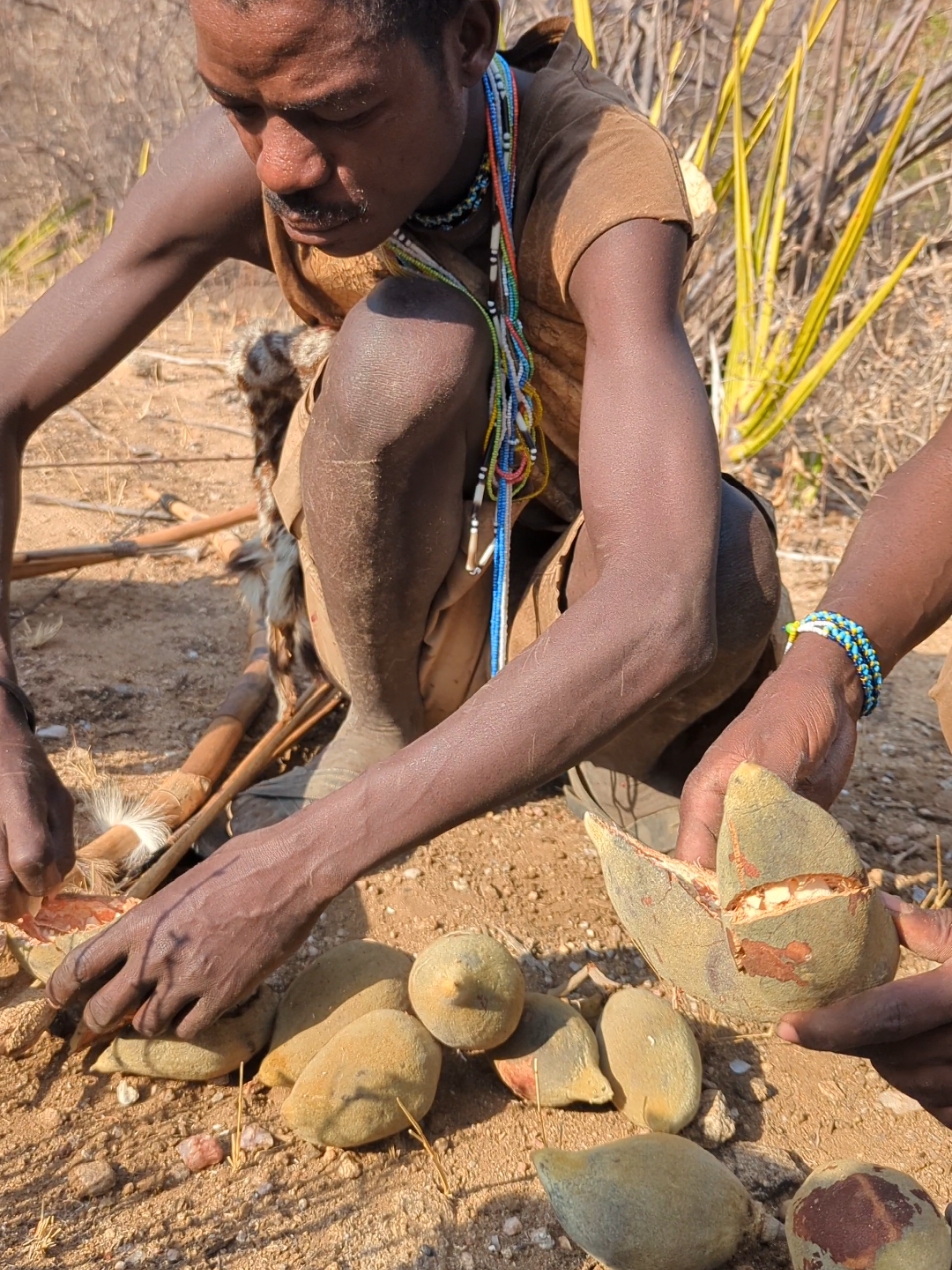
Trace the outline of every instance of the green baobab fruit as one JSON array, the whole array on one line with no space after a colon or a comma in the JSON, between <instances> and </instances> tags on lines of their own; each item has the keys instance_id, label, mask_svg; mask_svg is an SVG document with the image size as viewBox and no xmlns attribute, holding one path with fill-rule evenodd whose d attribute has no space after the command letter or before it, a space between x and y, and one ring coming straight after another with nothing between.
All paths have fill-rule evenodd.
<instances>
[{"instance_id":1,"label":"green baobab fruit","mask_svg":"<svg viewBox=\"0 0 952 1270\"><path fill-rule=\"evenodd\" d=\"M899 944L892 920L867 880L860 861L846 834L826 811L791 791L778 777L753 763L742 763L732 775L726 792L723 823L717 844L717 873L657 853L622 831L594 817L586 816L586 827L600 854L609 896L636 944L659 976L722 1013L762 1023L776 1022L784 1013L822 1006L892 979L898 963Z\"/></svg>"},{"instance_id":2,"label":"green baobab fruit","mask_svg":"<svg viewBox=\"0 0 952 1270\"><path fill-rule=\"evenodd\" d=\"M337 946L314 961L291 983L278 1008L270 1049L261 1066L258 1078L267 1085L292 1085L307 1064L335 1034L361 1016L378 1009L410 1010L407 983L413 961L405 952L371 941L353 941Z\"/></svg>"},{"instance_id":3,"label":"green baobab fruit","mask_svg":"<svg viewBox=\"0 0 952 1270\"><path fill-rule=\"evenodd\" d=\"M444 936L428 947L415 961L409 977L409 993L412 1009L431 1034L447 1046L467 1051L485 1051L499 1046L512 1035L519 1023L525 999L525 983L520 967L503 946L489 936L464 932L454 932Z\"/></svg>"},{"instance_id":4,"label":"green baobab fruit","mask_svg":"<svg viewBox=\"0 0 952 1270\"><path fill-rule=\"evenodd\" d=\"M576 1102L603 1104L612 1100L612 1089L599 1067L599 1051L594 1033L579 1011L559 998L543 994L527 993L522 1017L515 1032L493 1055L493 1064L498 1075L513 1092L528 1101L547 1107L564 1107Z\"/></svg>"},{"instance_id":5,"label":"green baobab fruit","mask_svg":"<svg viewBox=\"0 0 952 1270\"><path fill-rule=\"evenodd\" d=\"M284 1119L297 1136L314 1143L343 1148L353 1148L391 1136L411 1126L400 1102L418 1122L427 1114L435 1098L442 1060L441 1048L418 1020L399 1010L380 1010L364 1015L336 1034L306 1066L281 1108Z\"/></svg>"},{"instance_id":6,"label":"green baobab fruit","mask_svg":"<svg viewBox=\"0 0 952 1270\"><path fill-rule=\"evenodd\" d=\"M266 984L248 1001L225 1014L189 1041L169 1035L148 1039L129 1029L115 1037L90 1069L98 1073L120 1073L195 1082L208 1081L236 1070L267 1045L274 1019L278 1001L277 994Z\"/></svg>"},{"instance_id":7,"label":"green baobab fruit","mask_svg":"<svg viewBox=\"0 0 952 1270\"><path fill-rule=\"evenodd\" d=\"M812 1270L949 1270L952 1265L952 1236L948 1225L925 1190L912 1178L896 1170L847 1160L820 1168L808 1177L789 1204L786 1222L787 1243L794 1267Z\"/></svg>"},{"instance_id":8,"label":"green baobab fruit","mask_svg":"<svg viewBox=\"0 0 952 1270\"><path fill-rule=\"evenodd\" d=\"M610 1270L716 1270L733 1256L746 1236L760 1233L762 1212L730 1170L697 1144L671 1134L651 1133L576 1152L548 1149L533 1152L532 1160L558 1219L569 1237Z\"/></svg>"},{"instance_id":9,"label":"green baobab fruit","mask_svg":"<svg viewBox=\"0 0 952 1270\"><path fill-rule=\"evenodd\" d=\"M602 1067L611 1084L614 1103L635 1125L655 1131L677 1133L694 1119L700 1105L702 1082L702 1061L697 1041L688 1021L665 1001L643 988L626 988L609 998L596 1027Z\"/></svg>"}]
</instances>

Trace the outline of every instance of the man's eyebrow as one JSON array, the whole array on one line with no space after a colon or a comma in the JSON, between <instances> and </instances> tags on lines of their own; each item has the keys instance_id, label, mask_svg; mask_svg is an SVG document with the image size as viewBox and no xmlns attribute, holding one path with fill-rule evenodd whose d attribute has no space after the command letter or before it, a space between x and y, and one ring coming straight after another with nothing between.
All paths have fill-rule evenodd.
<instances>
[{"instance_id":1,"label":"man's eyebrow","mask_svg":"<svg viewBox=\"0 0 952 1270\"><path fill-rule=\"evenodd\" d=\"M372 94L372 85L368 84L330 93L309 99L283 103L278 107L282 112L293 113L306 113L315 111L341 109L366 101ZM203 75L202 79L210 93L226 105L230 103L242 104L247 100L214 84Z\"/></svg>"}]
</instances>

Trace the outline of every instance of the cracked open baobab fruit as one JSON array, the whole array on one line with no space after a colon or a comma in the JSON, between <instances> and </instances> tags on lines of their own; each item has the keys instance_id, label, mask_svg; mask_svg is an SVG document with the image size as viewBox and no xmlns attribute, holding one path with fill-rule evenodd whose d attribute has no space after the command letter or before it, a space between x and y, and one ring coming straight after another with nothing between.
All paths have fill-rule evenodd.
<instances>
[{"instance_id":1,"label":"cracked open baobab fruit","mask_svg":"<svg viewBox=\"0 0 952 1270\"><path fill-rule=\"evenodd\" d=\"M318 958L293 980L279 1005L269 1051L261 1065L258 1078L268 1086L292 1086L307 1064L338 1032L363 1015L379 1009L409 1010L407 983L413 959L400 950L370 940L357 940L338 945Z\"/></svg>"},{"instance_id":2,"label":"cracked open baobab fruit","mask_svg":"<svg viewBox=\"0 0 952 1270\"><path fill-rule=\"evenodd\" d=\"M526 993L524 977L518 964L502 945L487 935L465 932L453 932L438 939L417 957L409 977L409 995L413 1011L433 1036L447 1046L469 1052L491 1050L506 1041L516 1029L522 1014Z\"/></svg>"},{"instance_id":3,"label":"cracked open baobab fruit","mask_svg":"<svg viewBox=\"0 0 952 1270\"><path fill-rule=\"evenodd\" d=\"M558 1219L570 1239L610 1270L713 1270L731 1259L747 1236L758 1237L763 1225L763 1212L728 1168L693 1142L670 1134L651 1133L576 1152L548 1149L533 1152L532 1161Z\"/></svg>"},{"instance_id":4,"label":"cracked open baobab fruit","mask_svg":"<svg viewBox=\"0 0 952 1270\"><path fill-rule=\"evenodd\" d=\"M810 1174L788 1206L786 1228L788 1248L794 1267L809 1270L949 1270L952 1265L952 1233L928 1194L914 1179L896 1170L853 1161L833 1163Z\"/></svg>"},{"instance_id":5,"label":"cracked open baobab fruit","mask_svg":"<svg viewBox=\"0 0 952 1270\"><path fill-rule=\"evenodd\" d=\"M702 1089L702 1061L697 1041L686 1019L666 1002L644 988L625 988L609 998L596 1027L602 1067L610 1082L616 1107L635 1125L656 1131L677 1133L694 1119L699 1109Z\"/></svg>"},{"instance_id":6,"label":"cracked open baobab fruit","mask_svg":"<svg viewBox=\"0 0 952 1270\"><path fill-rule=\"evenodd\" d=\"M715 872L659 854L617 828L589 815L585 826L599 852L609 897L637 946L660 977L726 1015L762 1023L775 1022L786 1013L820 1006L891 980L899 959L898 939L891 917L868 882L856 851L834 818L822 808L792 792L777 776L752 763L743 763L733 772L727 787Z\"/></svg>"},{"instance_id":7,"label":"cracked open baobab fruit","mask_svg":"<svg viewBox=\"0 0 952 1270\"><path fill-rule=\"evenodd\" d=\"M9 949L19 964L34 977L46 983L59 965L74 948L97 935L141 901L134 898L62 892L44 899L36 913L23 915L17 922L3 923Z\"/></svg>"},{"instance_id":8,"label":"cracked open baobab fruit","mask_svg":"<svg viewBox=\"0 0 952 1270\"><path fill-rule=\"evenodd\" d=\"M515 1032L493 1055L494 1068L506 1086L523 1099L547 1107L565 1107L575 1102L600 1105L611 1101L612 1089L599 1067L599 1053L595 1034L577 1009L556 997L527 992L522 1017Z\"/></svg>"}]
</instances>

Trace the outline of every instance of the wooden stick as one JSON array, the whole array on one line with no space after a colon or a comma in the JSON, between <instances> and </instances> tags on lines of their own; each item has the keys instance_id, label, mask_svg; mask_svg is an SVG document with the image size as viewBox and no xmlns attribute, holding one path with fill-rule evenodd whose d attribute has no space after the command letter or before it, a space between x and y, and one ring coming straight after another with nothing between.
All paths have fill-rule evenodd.
<instances>
[{"instance_id":1,"label":"wooden stick","mask_svg":"<svg viewBox=\"0 0 952 1270\"><path fill-rule=\"evenodd\" d=\"M39 550L15 553L11 571L11 580L21 580L73 568L114 561L118 559L139 556L193 539L213 535L218 531L257 519L257 507L255 503L249 503L231 511L213 516L190 518L187 523L109 543Z\"/></svg>"},{"instance_id":2,"label":"wooden stick","mask_svg":"<svg viewBox=\"0 0 952 1270\"><path fill-rule=\"evenodd\" d=\"M176 830L205 803L212 789L222 775L247 729L266 703L271 691L266 633L262 626L253 631L251 655L241 678L234 684L188 757L179 769L166 775L147 797L148 811L163 818L169 830ZM83 860L106 859L117 862L126 859L140 844L135 829L125 824L117 824L78 851L77 856Z\"/></svg>"},{"instance_id":3,"label":"wooden stick","mask_svg":"<svg viewBox=\"0 0 952 1270\"><path fill-rule=\"evenodd\" d=\"M298 736L305 721L312 726L332 712L344 697L326 681L322 681L307 691L291 716L274 724L223 783L214 796L182 827L156 862L137 879L126 894L141 899L151 895L165 880L191 847L234 798L254 783L271 762L287 750L294 737Z\"/></svg>"},{"instance_id":4,"label":"wooden stick","mask_svg":"<svg viewBox=\"0 0 952 1270\"><path fill-rule=\"evenodd\" d=\"M79 500L63 499L41 494L36 494L29 497L28 502L38 505L63 507L73 509L101 513L138 520L156 520L168 523L170 518L167 513L149 508L141 509L125 508L111 504Z\"/></svg>"},{"instance_id":5,"label":"wooden stick","mask_svg":"<svg viewBox=\"0 0 952 1270\"><path fill-rule=\"evenodd\" d=\"M187 523L203 519L205 515L171 492L163 492L146 485L144 489L145 495L179 521ZM231 557L242 545L242 540L235 534L222 531L214 535L212 540L216 549L227 564Z\"/></svg>"},{"instance_id":6,"label":"wooden stick","mask_svg":"<svg viewBox=\"0 0 952 1270\"><path fill-rule=\"evenodd\" d=\"M178 465L215 462L248 462L253 459L253 455L218 454L205 456L132 458L103 460L30 462L21 464L21 470L46 470L66 468L74 469L150 465Z\"/></svg>"}]
</instances>

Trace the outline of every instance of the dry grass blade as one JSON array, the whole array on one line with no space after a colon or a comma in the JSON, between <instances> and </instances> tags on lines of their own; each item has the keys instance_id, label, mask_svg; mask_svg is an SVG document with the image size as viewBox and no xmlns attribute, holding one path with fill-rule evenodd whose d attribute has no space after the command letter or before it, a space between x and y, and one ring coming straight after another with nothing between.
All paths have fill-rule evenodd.
<instances>
[{"instance_id":1,"label":"dry grass blade","mask_svg":"<svg viewBox=\"0 0 952 1270\"><path fill-rule=\"evenodd\" d=\"M52 1215L46 1215L41 1206L41 1215L29 1243L28 1260L31 1264L35 1264L43 1260L50 1253L56 1242L58 1237L56 1218Z\"/></svg>"},{"instance_id":2,"label":"dry grass blade","mask_svg":"<svg viewBox=\"0 0 952 1270\"><path fill-rule=\"evenodd\" d=\"M536 1100L536 1108L540 1126L540 1131L543 1147L547 1148L548 1144L545 1122L541 1102L541 1095L538 1066L538 1057L533 1057L533 1070Z\"/></svg>"},{"instance_id":3,"label":"dry grass blade","mask_svg":"<svg viewBox=\"0 0 952 1270\"><path fill-rule=\"evenodd\" d=\"M436 1172L440 1189L445 1198L453 1198L453 1192L450 1186L449 1180L438 1154L430 1143L422 1127L398 1096L395 1101L410 1125L408 1132L422 1147L431 1161Z\"/></svg>"},{"instance_id":4,"label":"dry grass blade","mask_svg":"<svg viewBox=\"0 0 952 1270\"><path fill-rule=\"evenodd\" d=\"M60 631L63 625L63 617L58 617L38 620L35 625L25 621L21 624L17 635L18 643L24 648L35 651L50 643Z\"/></svg>"},{"instance_id":5,"label":"dry grass blade","mask_svg":"<svg viewBox=\"0 0 952 1270\"><path fill-rule=\"evenodd\" d=\"M243 1122L243 1113L244 1097L243 1093L244 1081L244 1062L240 1062L239 1067L239 1079L237 1095L237 1103L236 1126L230 1133L230 1145L229 1164L234 1172L239 1171L244 1163L244 1155L241 1145Z\"/></svg>"}]
</instances>

